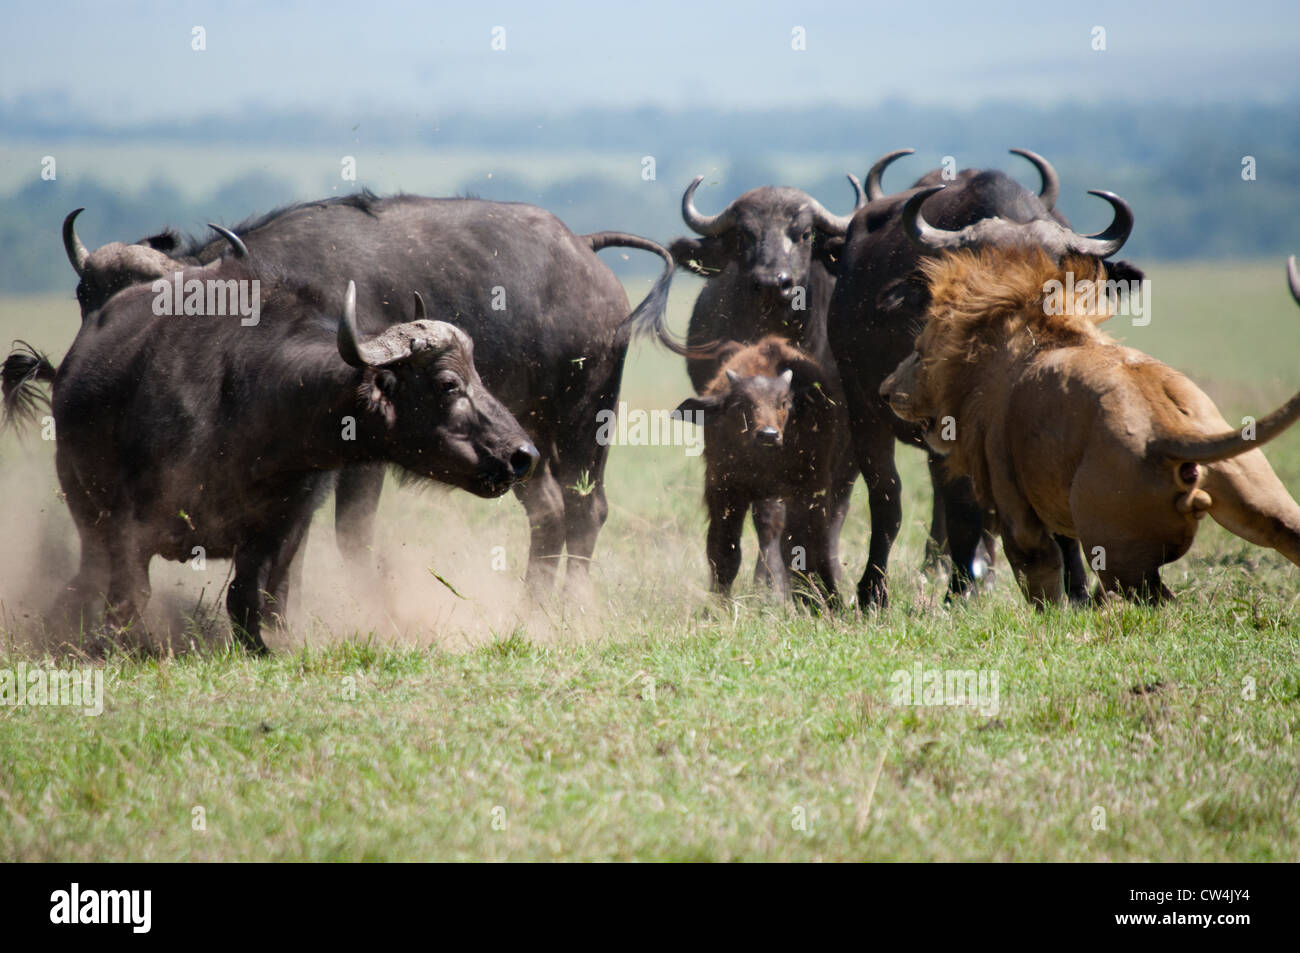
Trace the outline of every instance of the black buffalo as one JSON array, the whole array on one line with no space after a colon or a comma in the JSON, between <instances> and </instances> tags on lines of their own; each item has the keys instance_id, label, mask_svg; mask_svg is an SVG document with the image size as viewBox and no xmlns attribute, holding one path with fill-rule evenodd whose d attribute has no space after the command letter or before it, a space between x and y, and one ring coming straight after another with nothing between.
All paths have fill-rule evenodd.
<instances>
[{"instance_id":1,"label":"black buffalo","mask_svg":"<svg viewBox=\"0 0 1300 953\"><path fill-rule=\"evenodd\" d=\"M436 199L402 195L384 198L363 194L291 206L234 227L231 237L255 256L261 267L289 274L337 302L337 275L357 275L361 330L372 335L400 321L413 289L425 298L431 311L464 329L475 342L477 366L487 386L523 424L543 456L536 476L518 490L531 524L528 583L543 590L551 587L562 553L568 553L566 585L582 583L608 510L603 480L608 450L597 438L600 411L616 408L629 336L629 304L622 284L594 252L615 245L658 253L667 266L635 314L653 319L665 306L673 265L667 250L648 240L614 231L576 236L556 217L536 206L465 199ZM169 231L134 245L111 244L90 253L75 235L72 214L64 225L66 253L81 279L77 292L84 314L95 309L120 287L165 276L186 265L205 263L223 254L224 242L183 241ZM341 548L354 561L362 558L370 542L383 479L382 467L345 468L337 480L336 525Z\"/></svg>"},{"instance_id":2,"label":"black buffalo","mask_svg":"<svg viewBox=\"0 0 1300 953\"><path fill-rule=\"evenodd\" d=\"M875 198L856 215L849 231L827 317L828 340L837 362L848 407L855 459L868 485L871 525L868 562L858 587L859 605L883 605L887 600L886 570L889 553L901 525L900 479L894 462L895 440L929 449L920 428L896 418L878 392L883 381L911 352L928 307L928 290L918 266L922 259L947 249L993 244L1035 244L1057 257L1069 250L1107 259L1122 247L1134 223L1130 209L1119 197L1099 192L1114 208L1114 222L1096 236L1078 236L1054 208L1060 181L1049 163L1027 150L1014 150L1038 166L1044 184L1037 195L999 171L966 169L947 181L940 170L931 171L903 193ZM985 514L980 511L969 480L945 481L941 460L931 452L930 465L936 492L932 532L933 542L942 543L945 531L954 566L949 586L955 592L967 591L978 572L977 552L984 535ZM1077 542L1058 539L1064 550L1071 598L1086 599L1086 576ZM1123 262L1107 262L1108 271L1117 281L1141 278L1141 272ZM876 170L913 150L898 150L878 161Z\"/></svg>"},{"instance_id":3,"label":"black buffalo","mask_svg":"<svg viewBox=\"0 0 1300 953\"><path fill-rule=\"evenodd\" d=\"M677 264L707 279L694 305L684 347L671 338L659 315L645 315L639 328L655 334L667 347L688 357L687 371L696 393L703 394L718 377L725 349L775 336L789 341L821 368L828 396L833 399L839 389L826 335L826 313L835 281L837 262L851 217L833 215L811 196L796 188L765 186L744 193L716 215L702 214L693 201L703 177L697 177L686 189L681 203L684 222L700 237L676 239L669 248ZM831 435L831 445L838 451L825 459L835 472L827 482L830 494L813 509L788 504L784 508L783 550L788 565L799 566L796 546L815 554L819 571L811 574L820 590L833 596L838 564L838 537L856 478L845 432ZM755 565L759 582L774 582L767 559ZM868 201L858 180L850 174L857 210ZM841 410L827 416L826 423L841 430L846 420ZM755 507L755 524L761 533L771 529ZM879 186L877 177L868 181L868 192Z\"/></svg>"},{"instance_id":4,"label":"black buffalo","mask_svg":"<svg viewBox=\"0 0 1300 953\"><path fill-rule=\"evenodd\" d=\"M154 554L182 562L198 555L234 560L234 575L225 601L236 633L249 650L265 651L260 628L285 612L295 559L314 510L332 483L332 471L347 465L387 464L488 497L498 496L532 472L540 456L518 421L484 386L474 366L472 339L450 323L427 320L418 297L415 316L372 336L359 333L354 284L339 298L259 269L253 258L230 257L180 271L182 288L253 286L259 306L251 322L199 306L196 313L166 314L172 289L139 284L126 288L89 314L58 370L31 348L18 348L3 364L5 416L34 408L36 383L51 382L58 477L81 539L80 569L68 586L64 606L74 621L105 609L110 625L127 627L150 599L149 565Z\"/></svg>"},{"instance_id":5,"label":"black buffalo","mask_svg":"<svg viewBox=\"0 0 1300 953\"><path fill-rule=\"evenodd\" d=\"M703 215L694 205L694 195L703 178L697 176L682 196L682 219L700 238L676 238L669 249L680 266L708 279L694 305L686 337L691 383L699 394L715 377L721 362L703 353L714 342L753 343L769 335L779 335L820 360L830 358L825 331L826 310L835 281L834 269L851 216L835 216L801 190L784 187L759 187L743 194L717 215ZM655 315L646 314L643 328L654 331L669 348L679 350L661 322L652 325ZM849 176L855 195L855 211L867 202L857 178Z\"/></svg>"}]
</instances>

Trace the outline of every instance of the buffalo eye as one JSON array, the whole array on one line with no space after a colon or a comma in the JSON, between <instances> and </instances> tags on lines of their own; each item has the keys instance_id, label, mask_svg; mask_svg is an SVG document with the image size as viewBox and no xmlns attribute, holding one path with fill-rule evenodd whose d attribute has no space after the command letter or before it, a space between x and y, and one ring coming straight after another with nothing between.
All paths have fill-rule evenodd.
<instances>
[{"instance_id":1,"label":"buffalo eye","mask_svg":"<svg viewBox=\"0 0 1300 953\"><path fill-rule=\"evenodd\" d=\"M448 395L452 395L460 393L463 389L463 385L459 376L449 372L437 376L437 385L442 393Z\"/></svg>"},{"instance_id":2,"label":"buffalo eye","mask_svg":"<svg viewBox=\"0 0 1300 953\"><path fill-rule=\"evenodd\" d=\"M804 242L807 242L811 240L813 236L813 232L811 228L804 230L799 239Z\"/></svg>"}]
</instances>

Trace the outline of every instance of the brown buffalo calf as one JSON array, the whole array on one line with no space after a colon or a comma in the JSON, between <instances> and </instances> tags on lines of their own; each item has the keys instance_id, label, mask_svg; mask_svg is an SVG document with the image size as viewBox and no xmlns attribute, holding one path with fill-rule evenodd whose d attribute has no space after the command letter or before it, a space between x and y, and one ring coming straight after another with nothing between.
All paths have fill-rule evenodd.
<instances>
[{"instance_id":1,"label":"brown buffalo calf","mask_svg":"<svg viewBox=\"0 0 1300 953\"><path fill-rule=\"evenodd\" d=\"M748 346L732 342L720 349L721 368L699 396L684 400L675 413L701 411L705 433L706 488L705 499L709 514L707 549L714 591L728 593L741 563L740 539L747 511L752 507L760 548L756 579L769 582L778 596L785 597L789 590L787 558L793 571L806 573L824 598L835 598L839 567L836 542L843 508L835 506L845 488L836 486L832 461L847 448L847 422L834 379L813 358L775 334ZM788 511L800 514L801 538L782 539Z\"/></svg>"}]
</instances>

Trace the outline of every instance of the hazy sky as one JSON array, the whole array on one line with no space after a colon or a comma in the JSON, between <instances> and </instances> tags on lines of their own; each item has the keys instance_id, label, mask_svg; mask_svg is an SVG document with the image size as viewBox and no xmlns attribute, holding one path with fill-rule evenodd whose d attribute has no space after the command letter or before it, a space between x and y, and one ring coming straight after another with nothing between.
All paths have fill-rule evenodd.
<instances>
[{"instance_id":1,"label":"hazy sky","mask_svg":"<svg viewBox=\"0 0 1300 953\"><path fill-rule=\"evenodd\" d=\"M964 104L994 98L1049 103L1063 99L1276 100L1295 96L1300 62L1300 2L1094 2L1083 4L965 2L819 3L670 0L533 3L211 2L6 3L0 47L0 101L37 104L56 117L70 109L91 110L107 121L130 121L241 109L249 104L345 112L373 109L422 115L558 107L710 104L724 108L789 107L814 100L834 104L871 104L885 97ZM206 28L206 52L191 49L193 26ZM792 50L793 28L805 28L806 51ZM1105 27L1106 51L1092 50L1095 26ZM492 50L493 27L504 27L505 51Z\"/></svg>"}]
</instances>

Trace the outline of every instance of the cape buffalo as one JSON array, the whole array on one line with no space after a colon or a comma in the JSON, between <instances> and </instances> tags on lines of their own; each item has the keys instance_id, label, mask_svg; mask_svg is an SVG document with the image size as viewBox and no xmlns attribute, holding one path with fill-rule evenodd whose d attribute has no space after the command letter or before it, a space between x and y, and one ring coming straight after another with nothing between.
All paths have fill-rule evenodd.
<instances>
[{"instance_id":1,"label":"cape buffalo","mask_svg":"<svg viewBox=\"0 0 1300 953\"><path fill-rule=\"evenodd\" d=\"M869 559L858 587L859 605L884 605L887 600L886 569L889 553L901 525L900 481L894 461L895 439L920 447L927 447L921 427L894 416L880 394L881 383L909 353L922 327L929 300L921 262L947 248L1034 243L1057 259L1069 249L1102 259L1114 254L1124 243L1133 225L1132 213L1119 197L1099 192L1115 209L1115 222L1098 236L1077 236L1053 206L1059 191L1059 178L1045 159L1025 150L1013 150L1038 166L1044 185L1038 196L999 171L966 169L948 181L939 169L929 173L905 192L873 199L854 215L827 315L827 332L847 401L856 462L868 485L871 520ZM931 452L930 466L936 494L932 534L939 541L945 531L955 567L949 583L953 593L967 590L976 574L976 552L983 535L983 516L968 479L946 480L940 457ZM1086 599L1086 577L1077 543L1063 540L1071 596ZM1140 272L1123 262L1106 263L1115 278L1129 280L1142 277ZM912 152L900 149L878 161L876 169ZM932 195L921 217L918 203Z\"/></svg>"},{"instance_id":2,"label":"cape buffalo","mask_svg":"<svg viewBox=\"0 0 1300 953\"><path fill-rule=\"evenodd\" d=\"M796 188L762 186L744 193L719 214L705 216L695 208L694 195L703 178L698 176L687 188L682 199L683 220L701 238L677 238L670 247L673 258L682 267L708 279L694 306L687 333L688 356L699 357L688 364L688 373L698 394L715 377L721 362L699 352L713 342L753 343L768 335L780 335L817 358L829 358L825 332L826 309L834 283L835 262L851 217L831 215L819 202ZM639 329L655 333L670 349L681 351L657 314L644 313ZM862 208L866 201L857 178L849 175L856 199L854 209Z\"/></svg>"},{"instance_id":3,"label":"cape buffalo","mask_svg":"<svg viewBox=\"0 0 1300 953\"><path fill-rule=\"evenodd\" d=\"M785 510L798 507L817 516L805 521L814 534L805 540L807 561L793 568L806 572L824 598L835 595L839 561L831 532L838 529L829 510L832 502L833 460L847 450L835 441L847 438L842 401L835 399L834 375L781 336L772 335L751 346L730 342L720 355L722 368L700 396L689 398L674 413L702 412L705 432L706 487L705 499L709 514L707 549L714 591L728 593L741 563L740 537L747 512L752 505L760 549L758 565L780 597L788 592L788 576L781 541Z\"/></svg>"},{"instance_id":4,"label":"cape buffalo","mask_svg":"<svg viewBox=\"0 0 1300 953\"><path fill-rule=\"evenodd\" d=\"M405 195L382 198L367 193L289 206L234 227L234 236L263 266L315 287L332 304L337 304L335 274L357 275L360 329L372 335L405 319L401 310L414 289L424 297L432 311L466 331L475 343L477 364L485 384L524 425L543 457L535 477L517 490L530 520L531 540L527 579L534 588L549 589L563 553L567 550L566 586L583 582L608 510L603 480L608 450L597 438L600 412L616 408L629 335L629 305L622 284L594 252L615 245L659 254L667 266L633 316L654 321L664 308L673 267L668 251L652 241L614 231L578 237L553 215L535 206L468 199L436 199ZM64 224L65 248L80 278L77 294L86 315L120 287L169 275L189 264L204 264L223 254L223 241L183 241L168 231L135 245L113 243L90 253L76 236L72 213ZM383 483L382 467L349 466L338 476L336 523L341 548L353 560L361 559L372 538L374 517Z\"/></svg>"},{"instance_id":5,"label":"cape buffalo","mask_svg":"<svg viewBox=\"0 0 1300 953\"><path fill-rule=\"evenodd\" d=\"M418 297L415 317L372 336L358 333L357 290L350 281L338 309L314 286L282 279L249 259L229 256L174 276L185 297L215 283L253 282L261 309L253 324L197 309L170 314L171 281L127 287L89 315L58 369L29 347L15 350L3 364L5 416L34 409L36 383L52 382L51 404L57 435L56 470L81 539L81 568L68 587L67 604L76 619L106 597L108 622L121 627L136 619L150 597L148 566L154 554L182 562L200 554L235 561L226 604L237 635L249 650L265 652L260 627L283 613L290 584L290 569L315 509L330 484L330 472L345 465L387 463L486 497L498 496L534 470L540 456L519 422L487 391L474 367L472 342L466 333L447 322L427 320Z\"/></svg>"},{"instance_id":6,"label":"cape buffalo","mask_svg":"<svg viewBox=\"0 0 1300 953\"><path fill-rule=\"evenodd\" d=\"M688 358L687 372L697 393L704 393L720 372L723 349L732 343L751 344L772 335L786 339L821 367L829 391L837 391L836 371L826 338L826 310L835 282L835 268L851 216L836 216L800 189L766 186L747 191L716 215L702 214L693 201L703 177L698 177L686 188L682 201L683 220L700 238L678 238L669 248L678 265L708 279L694 305L684 348L670 336L659 312L642 314L637 329L655 335L670 349ZM829 537L833 561L838 564L838 537L857 475L848 452L827 459L835 474L828 482L829 499L819 499L815 508L788 504L783 508L784 532L779 533L788 563L796 559L796 546L807 553L820 548ZM762 534L771 530L774 517L768 508L754 507L755 526ZM859 181L850 174L857 210L867 203ZM759 560L755 578L770 583L769 560ZM824 576L813 576L833 592L836 573ZM827 418L827 426L842 426L846 418L841 413ZM834 436L831 444L847 450L848 440ZM869 190L879 184L870 179Z\"/></svg>"}]
</instances>

